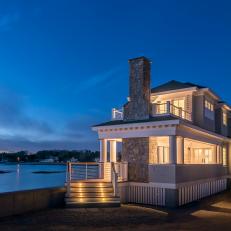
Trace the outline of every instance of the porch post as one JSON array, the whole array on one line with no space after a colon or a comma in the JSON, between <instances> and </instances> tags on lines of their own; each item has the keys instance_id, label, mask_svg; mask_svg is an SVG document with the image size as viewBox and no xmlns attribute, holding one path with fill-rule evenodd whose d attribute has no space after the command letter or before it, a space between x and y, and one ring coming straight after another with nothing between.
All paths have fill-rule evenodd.
<instances>
[{"instance_id":1,"label":"porch post","mask_svg":"<svg viewBox=\"0 0 231 231\"><path fill-rule=\"evenodd\" d=\"M107 162L107 140L105 139L101 139L100 142L100 162Z\"/></svg>"},{"instance_id":2,"label":"porch post","mask_svg":"<svg viewBox=\"0 0 231 231\"><path fill-rule=\"evenodd\" d=\"M217 145L214 145L213 152L213 163L217 164L218 163L217 156Z\"/></svg>"},{"instance_id":3,"label":"porch post","mask_svg":"<svg viewBox=\"0 0 231 231\"><path fill-rule=\"evenodd\" d=\"M224 165L223 164L223 152L222 145L219 145L219 150L220 164Z\"/></svg>"},{"instance_id":4,"label":"porch post","mask_svg":"<svg viewBox=\"0 0 231 231\"><path fill-rule=\"evenodd\" d=\"M167 101L166 104L166 113L169 114L171 113L171 105L170 101Z\"/></svg>"},{"instance_id":5,"label":"porch post","mask_svg":"<svg viewBox=\"0 0 231 231\"><path fill-rule=\"evenodd\" d=\"M116 140L110 140L110 162L116 162L116 158L117 160L116 155Z\"/></svg>"},{"instance_id":6,"label":"porch post","mask_svg":"<svg viewBox=\"0 0 231 231\"><path fill-rule=\"evenodd\" d=\"M178 138L177 136L177 164L184 164L184 138L179 136Z\"/></svg>"},{"instance_id":7,"label":"porch post","mask_svg":"<svg viewBox=\"0 0 231 231\"><path fill-rule=\"evenodd\" d=\"M176 145L177 147L176 142L176 137L174 134L173 136L169 136L169 163L172 164L176 164L176 157L177 149Z\"/></svg>"},{"instance_id":8,"label":"porch post","mask_svg":"<svg viewBox=\"0 0 231 231\"><path fill-rule=\"evenodd\" d=\"M221 161L220 156L220 146L218 145L216 146L217 152L216 150L217 158L217 164L220 164L221 163L220 159Z\"/></svg>"}]
</instances>

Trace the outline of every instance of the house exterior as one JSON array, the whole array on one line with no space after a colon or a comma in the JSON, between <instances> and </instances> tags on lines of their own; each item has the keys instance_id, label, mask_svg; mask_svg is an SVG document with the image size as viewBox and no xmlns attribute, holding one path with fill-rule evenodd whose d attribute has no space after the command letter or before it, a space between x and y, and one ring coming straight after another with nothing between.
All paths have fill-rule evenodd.
<instances>
[{"instance_id":1,"label":"house exterior","mask_svg":"<svg viewBox=\"0 0 231 231\"><path fill-rule=\"evenodd\" d=\"M130 70L129 83L129 96L126 103L121 110L112 109L112 120L94 126L93 130L98 133L100 144L100 162L104 164L103 178L107 178L107 165L111 162L120 164L120 174L123 179L119 184L121 201L127 203L136 203L175 207L191 202L227 189L230 171L231 131L230 106L224 102L209 88L190 83L184 83L176 81L172 81L150 89L151 75L151 61L144 57L129 59ZM122 146L120 163L118 161L118 154L117 147L119 142ZM110 152L110 158L107 157Z\"/></svg>"}]
</instances>

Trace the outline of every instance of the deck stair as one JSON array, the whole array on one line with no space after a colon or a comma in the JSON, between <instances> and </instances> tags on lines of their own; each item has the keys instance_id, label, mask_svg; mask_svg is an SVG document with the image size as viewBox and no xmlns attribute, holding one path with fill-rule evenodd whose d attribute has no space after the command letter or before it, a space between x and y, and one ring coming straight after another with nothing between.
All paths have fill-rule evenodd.
<instances>
[{"instance_id":1,"label":"deck stair","mask_svg":"<svg viewBox=\"0 0 231 231\"><path fill-rule=\"evenodd\" d=\"M69 189L69 190L66 194L65 200L66 204L66 207L71 208L75 207L79 208L90 207L116 207L120 206L120 198L117 196L115 196L113 186L111 182L107 182L100 180L81 180L83 181L70 182Z\"/></svg>"}]
</instances>

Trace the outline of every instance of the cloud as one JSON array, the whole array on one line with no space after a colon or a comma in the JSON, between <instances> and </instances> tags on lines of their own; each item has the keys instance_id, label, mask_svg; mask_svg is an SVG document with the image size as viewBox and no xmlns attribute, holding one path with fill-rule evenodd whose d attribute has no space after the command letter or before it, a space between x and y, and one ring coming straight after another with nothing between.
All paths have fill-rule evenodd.
<instances>
[{"instance_id":1,"label":"cloud","mask_svg":"<svg viewBox=\"0 0 231 231\"><path fill-rule=\"evenodd\" d=\"M23 97L7 89L0 88L0 151L12 151L23 150L36 151L46 149L66 149L70 150L77 149L90 149L94 150L97 149L97 134L91 130L91 125L98 123L97 119L93 116L89 115L78 115L74 118L60 124L55 127L46 121L40 120L28 115L27 112L29 105L25 104L25 101Z\"/></svg>"},{"instance_id":2,"label":"cloud","mask_svg":"<svg viewBox=\"0 0 231 231\"><path fill-rule=\"evenodd\" d=\"M26 110L27 109L25 104L23 98L8 90L0 88L0 109L1 107L0 114L0 135L9 135L7 136L15 135L19 135L30 136L32 139L41 136L49 135L54 133L54 128L45 121L41 121L33 118L27 115Z\"/></svg>"},{"instance_id":3,"label":"cloud","mask_svg":"<svg viewBox=\"0 0 231 231\"><path fill-rule=\"evenodd\" d=\"M18 21L20 17L19 13L14 13L10 14L0 15L0 30L3 31L9 30L11 29L13 24L14 24Z\"/></svg>"}]
</instances>

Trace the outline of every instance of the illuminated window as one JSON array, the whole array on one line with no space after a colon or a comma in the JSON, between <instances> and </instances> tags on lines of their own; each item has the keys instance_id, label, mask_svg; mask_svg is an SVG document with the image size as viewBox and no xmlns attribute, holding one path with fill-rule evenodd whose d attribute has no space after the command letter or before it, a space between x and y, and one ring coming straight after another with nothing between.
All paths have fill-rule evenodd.
<instances>
[{"instance_id":1,"label":"illuminated window","mask_svg":"<svg viewBox=\"0 0 231 231\"><path fill-rule=\"evenodd\" d=\"M210 111L214 111L214 105L207 100L205 100L205 108L209 110Z\"/></svg>"},{"instance_id":2,"label":"illuminated window","mask_svg":"<svg viewBox=\"0 0 231 231\"><path fill-rule=\"evenodd\" d=\"M227 126L228 122L227 113L225 112L223 112L223 125Z\"/></svg>"},{"instance_id":3,"label":"illuminated window","mask_svg":"<svg viewBox=\"0 0 231 231\"><path fill-rule=\"evenodd\" d=\"M227 151L226 147L223 147L222 151L223 149L223 165L226 166L227 164Z\"/></svg>"},{"instance_id":4,"label":"illuminated window","mask_svg":"<svg viewBox=\"0 0 231 231\"><path fill-rule=\"evenodd\" d=\"M163 114L167 113L167 106L166 102L158 102L158 104L156 106L156 113L159 114Z\"/></svg>"},{"instance_id":5,"label":"illuminated window","mask_svg":"<svg viewBox=\"0 0 231 231\"><path fill-rule=\"evenodd\" d=\"M184 118L184 113L181 112L185 110L185 100L183 99L175 99L177 100L173 100L173 105L174 107L172 109L172 113L177 116L180 116Z\"/></svg>"},{"instance_id":6,"label":"illuminated window","mask_svg":"<svg viewBox=\"0 0 231 231\"><path fill-rule=\"evenodd\" d=\"M173 105L177 107L182 109L183 111L185 108L185 100L183 99L176 99L178 100L173 100Z\"/></svg>"},{"instance_id":7,"label":"illuminated window","mask_svg":"<svg viewBox=\"0 0 231 231\"><path fill-rule=\"evenodd\" d=\"M212 149L206 148L194 148L193 151L193 163L196 164L208 164L213 163L213 153Z\"/></svg>"},{"instance_id":8,"label":"illuminated window","mask_svg":"<svg viewBox=\"0 0 231 231\"><path fill-rule=\"evenodd\" d=\"M157 160L158 164L165 164L169 162L169 148L164 146L158 146L157 149Z\"/></svg>"},{"instance_id":9,"label":"illuminated window","mask_svg":"<svg viewBox=\"0 0 231 231\"><path fill-rule=\"evenodd\" d=\"M205 100L205 116L210 119L213 120L214 120L214 105L207 100Z\"/></svg>"}]
</instances>

